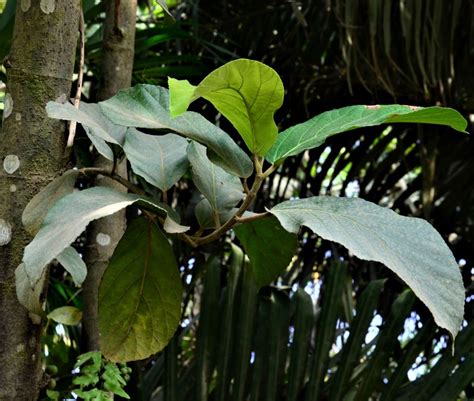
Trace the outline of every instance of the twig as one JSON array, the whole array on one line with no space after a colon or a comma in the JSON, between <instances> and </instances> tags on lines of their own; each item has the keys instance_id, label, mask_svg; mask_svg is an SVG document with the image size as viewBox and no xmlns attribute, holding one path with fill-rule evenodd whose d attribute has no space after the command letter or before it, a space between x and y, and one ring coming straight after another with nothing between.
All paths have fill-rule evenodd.
<instances>
[{"instance_id":1,"label":"twig","mask_svg":"<svg viewBox=\"0 0 474 401\"><path fill-rule=\"evenodd\" d=\"M92 175L96 176L99 175L103 175L108 177L116 181L125 187L132 192L139 195L145 195L145 192L140 188L136 186L123 177L108 170L103 168L87 167L89 168L83 168L78 171L85 175Z\"/></svg>"},{"instance_id":2,"label":"twig","mask_svg":"<svg viewBox=\"0 0 474 401\"><path fill-rule=\"evenodd\" d=\"M240 217L236 216L234 220L238 223L246 223L258 220L266 217L270 215L270 213L268 212L264 212L262 213L257 213L251 216L247 217Z\"/></svg>"},{"instance_id":3,"label":"twig","mask_svg":"<svg viewBox=\"0 0 474 401\"><path fill-rule=\"evenodd\" d=\"M80 56L77 86L76 93L74 100L74 107L79 108L82 90L83 82L84 63L85 57L85 39L84 16L82 10L80 13L79 27L80 39ZM76 135L77 121L71 121L69 127L69 133L66 148L66 152L70 151L74 143L75 133Z\"/></svg>"}]
</instances>

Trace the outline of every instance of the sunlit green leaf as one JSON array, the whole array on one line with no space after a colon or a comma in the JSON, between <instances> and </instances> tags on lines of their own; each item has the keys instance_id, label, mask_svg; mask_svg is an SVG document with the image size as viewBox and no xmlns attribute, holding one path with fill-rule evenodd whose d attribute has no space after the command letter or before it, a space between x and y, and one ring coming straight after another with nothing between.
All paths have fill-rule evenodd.
<instances>
[{"instance_id":1,"label":"sunlit green leaf","mask_svg":"<svg viewBox=\"0 0 474 401\"><path fill-rule=\"evenodd\" d=\"M466 120L455 110L449 108L435 107L424 108L402 105L385 105L369 106L360 105L351 106L325 112L303 123L291 127L280 134L275 143L266 156L267 160L272 163L300 153L305 150L315 148L323 144L328 137L358 128L380 125L386 123L414 123L435 124L448 126L463 133L467 126Z\"/></svg>"},{"instance_id":2,"label":"sunlit green leaf","mask_svg":"<svg viewBox=\"0 0 474 401\"><path fill-rule=\"evenodd\" d=\"M144 219L137 219L130 224L118 245L103 278L99 292L99 323L101 350L110 360L123 362L143 359L163 349L173 335L180 321L182 289L177 263L168 240L161 232L155 224Z\"/></svg>"},{"instance_id":3,"label":"sunlit green leaf","mask_svg":"<svg viewBox=\"0 0 474 401\"><path fill-rule=\"evenodd\" d=\"M172 116L176 116L184 112L192 101L202 97L211 102L222 115L229 119L242 137L252 153L262 156L267 152L276 140L278 129L274 121L274 114L281 106L283 102L284 92L283 84L278 74L270 67L257 61L245 59L239 59L230 62L212 72L194 89L186 80L180 83L175 80L171 79L169 83L171 94L171 102L170 109Z\"/></svg>"},{"instance_id":4,"label":"sunlit green leaf","mask_svg":"<svg viewBox=\"0 0 474 401\"><path fill-rule=\"evenodd\" d=\"M401 216L391 210L357 198L315 197L311 198L283 202L269 211L275 215L286 230L297 234L301 226L307 226L322 238L340 243L361 259L381 262L391 269L405 281L430 310L439 326L448 329L454 338L460 327L464 311L464 288L458 265L450 250L435 229L425 220Z\"/></svg>"}]
</instances>

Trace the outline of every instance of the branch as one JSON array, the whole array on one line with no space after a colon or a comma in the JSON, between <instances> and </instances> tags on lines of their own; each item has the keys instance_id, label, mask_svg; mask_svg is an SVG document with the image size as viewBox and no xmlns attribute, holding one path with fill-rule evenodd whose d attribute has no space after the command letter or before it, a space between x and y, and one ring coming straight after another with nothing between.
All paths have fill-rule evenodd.
<instances>
[{"instance_id":1,"label":"branch","mask_svg":"<svg viewBox=\"0 0 474 401\"><path fill-rule=\"evenodd\" d=\"M79 25L80 41L80 56L77 87L76 94L74 100L74 107L79 108L82 90L83 82L84 65L85 55L85 39L84 16L82 10L80 13ZM72 147L74 143L75 133L76 135L77 121L71 121L69 127L69 133L66 148L66 153L68 153Z\"/></svg>"},{"instance_id":2,"label":"branch","mask_svg":"<svg viewBox=\"0 0 474 401\"><path fill-rule=\"evenodd\" d=\"M103 175L108 177L116 181L125 187L133 193L140 195L145 195L145 191L133 184L129 181L121 176L115 173L104 168L88 167L90 168L83 168L78 171L85 175L93 175L91 176Z\"/></svg>"}]
</instances>

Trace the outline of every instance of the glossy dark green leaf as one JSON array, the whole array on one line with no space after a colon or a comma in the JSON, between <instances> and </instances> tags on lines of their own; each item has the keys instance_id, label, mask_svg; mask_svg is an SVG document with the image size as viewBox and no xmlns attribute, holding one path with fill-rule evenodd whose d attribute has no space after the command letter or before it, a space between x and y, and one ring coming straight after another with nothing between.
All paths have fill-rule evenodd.
<instances>
[{"instance_id":1,"label":"glossy dark green leaf","mask_svg":"<svg viewBox=\"0 0 474 401\"><path fill-rule=\"evenodd\" d=\"M297 236L285 230L275 217L270 217L242 224L235 227L234 230L245 251L249 257L254 278L259 287L270 284L274 280L287 268L296 252L297 248Z\"/></svg>"},{"instance_id":2,"label":"glossy dark green leaf","mask_svg":"<svg viewBox=\"0 0 474 401\"><path fill-rule=\"evenodd\" d=\"M105 356L114 361L124 362L143 359L163 349L172 337L179 323L181 311L182 285L176 260L168 240L155 224L144 219L135 219L128 227L117 247L102 280L99 291L99 325L101 350Z\"/></svg>"},{"instance_id":3,"label":"glossy dark green leaf","mask_svg":"<svg viewBox=\"0 0 474 401\"><path fill-rule=\"evenodd\" d=\"M197 113L187 112L177 118L171 119L169 112L169 95L167 89L151 85L138 85L133 88L123 90L109 100L100 103L101 110L108 118L116 124L128 127L146 128L171 130L179 134L204 144L211 150L213 155L212 160L228 171L242 177L247 177L251 175L253 170L253 165L250 159L240 147L222 130Z\"/></svg>"},{"instance_id":4,"label":"glossy dark green leaf","mask_svg":"<svg viewBox=\"0 0 474 401\"><path fill-rule=\"evenodd\" d=\"M325 112L305 122L289 128L279 135L276 142L266 155L266 159L271 163L275 163L290 156L296 155L306 150L318 147L323 144L328 137L358 128L380 125L386 123L412 123L435 124L448 126L458 131L464 132L467 126L467 122L458 111L449 108L435 107L424 108L402 105L383 105L369 106L360 105L351 106Z\"/></svg>"},{"instance_id":5,"label":"glossy dark green leaf","mask_svg":"<svg viewBox=\"0 0 474 401\"><path fill-rule=\"evenodd\" d=\"M442 238L430 224L422 219L403 217L392 211L361 199L329 197L323 196L284 202L269 211L275 215L286 230L296 234L303 225L308 227L323 238L340 243L361 259L381 262L398 274L413 290L418 297L428 306L438 325L449 330L453 337L458 333L464 312L464 287L457 262Z\"/></svg>"}]
</instances>

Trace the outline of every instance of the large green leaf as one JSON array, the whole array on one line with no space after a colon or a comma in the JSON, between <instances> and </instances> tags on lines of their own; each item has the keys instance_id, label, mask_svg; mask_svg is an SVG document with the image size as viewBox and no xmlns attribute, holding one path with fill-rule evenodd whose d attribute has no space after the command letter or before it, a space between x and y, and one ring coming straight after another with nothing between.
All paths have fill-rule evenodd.
<instances>
[{"instance_id":1,"label":"large green leaf","mask_svg":"<svg viewBox=\"0 0 474 401\"><path fill-rule=\"evenodd\" d=\"M39 281L47 265L55 258L81 234L91 221L110 215L126 207L135 203L139 206L155 211L165 217L169 213L163 208L139 196L120 192L110 188L96 187L70 194L60 199L49 211L40 230L33 240L25 249L23 259L24 267L32 285ZM169 225L176 231L186 231L187 228L174 223Z\"/></svg>"},{"instance_id":2,"label":"large green leaf","mask_svg":"<svg viewBox=\"0 0 474 401\"><path fill-rule=\"evenodd\" d=\"M330 136L362 127L374 126L386 123L418 123L433 124L449 126L458 131L464 132L467 126L466 120L455 110L449 108L435 107L422 108L403 105L392 105L370 106L359 105L351 106L325 112L303 123L291 127L280 134L275 143L266 156L268 162L275 163L290 156L301 153L302 151L318 147Z\"/></svg>"},{"instance_id":3,"label":"large green leaf","mask_svg":"<svg viewBox=\"0 0 474 401\"><path fill-rule=\"evenodd\" d=\"M161 136L156 136L145 134L135 129L131 128L127 130L124 146L124 150L134 172L144 178L150 183L163 191L170 189L185 173L189 165L186 154L186 149L188 142L183 138L174 134L169 134Z\"/></svg>"},{"instance_id":4,"label":"large green leaf","mask_svg":"<svg viewBox=\"0 0 474 401\"><path fill-rule=\"evenodd\" d=\"M100 347L104 355L113 361L123 362L143 359L163 349L172 337L179 323L181 312L182 287L176 260L168 240L153 222L142 219L136 219L130 224L118 245L105 272L99 291L99 317Z\"/></svg>"},{"instance_id":5,"label":"large green leaf","mask_svg":"<svg viewBox=\"0 0 474 401\"><path fill-rule=\"evenodd\" d=\"M222 130L197 113L187 112L178 118L172 119L169 113L169 95L167 89L151 85L138 85L133 88L123 90L109 100L100 103L100 107L105 115L116 124L129 127L135 127L171 130L179 134L195 140L208 146L214 155L213 161L217 163L228 171L242 177L247 177L251 175L253 170L252 162L242 149Z\"/></svg>"},{"instance_id":6,"label":"large green leaf","mask_svg":"<svg viewBox=\"0 0 474 401\"><path fill-rule=\"evenodd\" d=\"M287 268L296 252L297 248L297 236L285 230L275 217L270 217L239 225L234 230L245 251L249 257L252 271L255 281L259 287L270 284L274 280Z\"/></svg>"},{"instance_id":7,"label":"large green leaf","mask_svg":"<svg viewBox=\"0 0 474 401\"><path fill-rule=\"evenodd\" d=\"M357 198L315 197L311 198L283 202L269 211L275 215L286 230L296 233L303 225L308 227L323 238L340 243L361 259L381 262L398 274L413 290L418 297L428 306L438 325L449 330L453 337L458 333L463 316L464 306L464 288L459 268L451 252L437 231L427 222L421 219L401 216L391 210Z\"/></svg>"},{"instance_id":8,"label":"large green leaf","mask_svg":"<svg viewBox=\"0 0 474 401\"><path fill-rule=\"evenodd\" d=\"M211 102L222 115L229 119L242 137L252 153L263 157L276 140L278 129L274 121L274 114L281 106L283 102L284 92L283 84L278 74L270 67L257 61L245 59L238 59L224 65L209 74L198 86L194 87L186 81L169 80L170 96L170 110L172 116L176 116L186 111L191 102L201 97Z\"/></svg>"},{"instance_id":9,"label":"large green leaf","mask_svg":"<svg viewBox=\"0 0 474 401\"><path fill-rule=\"evenodd\" d=\"M193 141L188 146L187 150L188 158L192 168L192 175L195 185L208 201L213 211L218 213L232 209L244 196L242 185L238 177L230 174L210 161L206 154L206 148L198 143Z\"/></svg>"}]
</instances>

